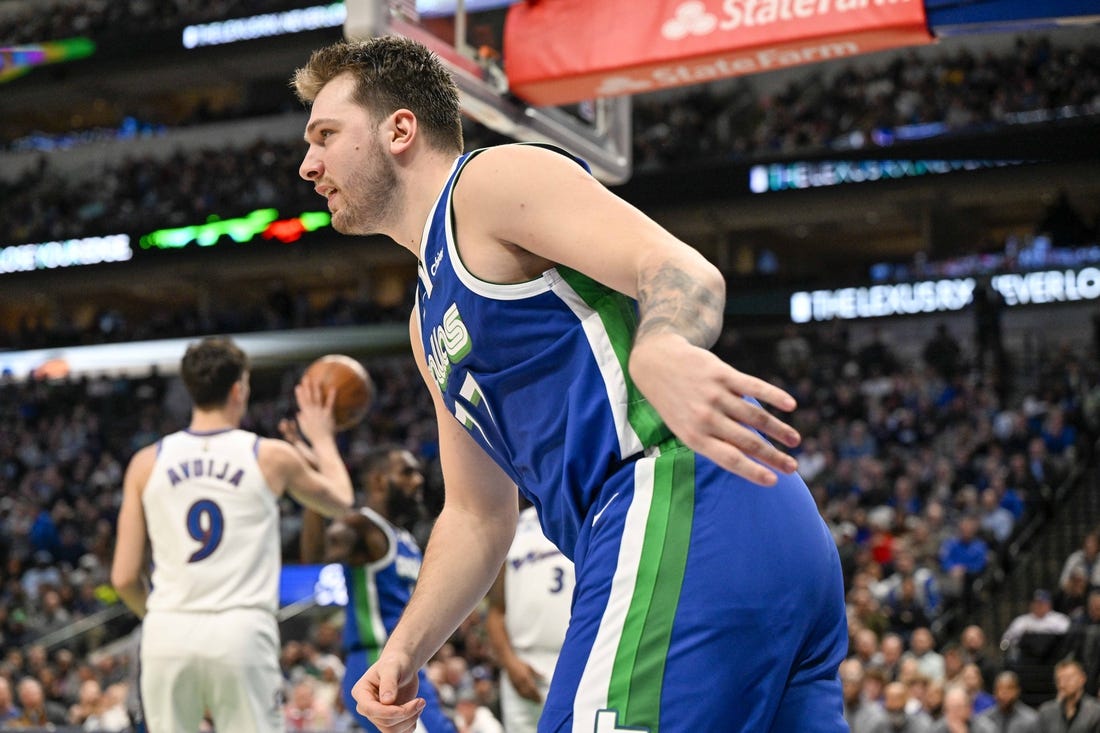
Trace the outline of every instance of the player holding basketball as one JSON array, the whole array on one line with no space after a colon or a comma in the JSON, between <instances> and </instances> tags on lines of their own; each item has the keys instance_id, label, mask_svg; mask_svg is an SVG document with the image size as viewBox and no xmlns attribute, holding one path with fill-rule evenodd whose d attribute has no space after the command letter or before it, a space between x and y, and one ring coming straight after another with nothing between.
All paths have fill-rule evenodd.
<instances>
[{"instance_id":1,"label":"player holding basketball","mask_svg":"<svg viewBox=\"0 0 1100 733\"><path fill-rule=\"evenodd\" d=\"M410 527L421 515L421 491L424 481L419 463L411 452L394 444L375 446L364 458L361 473L366 505L336 518L325 529L322 515L308 509L304 513L301 539L302 561L306 563L342 563L348 592L348 602L343 635L345 670L342 692L346 709L354 715L359 726L368 732L379 730L357 711L351 687L379 656L390 631L394 628L411 595L422 560L421 552L414 538L404 527ZM436 691L421 669L418 675L419 691L426 704L420 715L418 731L425 733L454 733L455 728L440 706ZM280 428L285 438L301 450L307 460L314 461L313 453L290 421L282 421Z\"/></svg>"},{"instance_id":2,"label":"player holding basketball","mask_svg":"<svg viewBox=\"0 0 1100 733\"><path fill-rule=\"evenodd\" d=\"M500 699L502 717L506 733L531 733L535 732L569 622L571 601L575 582L573 566L544 535L534 507L528 506L521 511L516 533L501 570L489 593L489 609L485 624L489 639L505 673L500 680Z\"/></svg>"},{"instance_id":3,"label":"player holding basketball","mask_svg":"<svg viewBox=\"0 0 1100 733\"><path fill-rule=\"evenodd\" d=\"M292 445L239 429L249 398L249 364L246 355L228 338L207 338L187 348L179 373L194 402L190 426L136 452L125 474L111 579L121 598L143 620L140 687L146 725L149 731L197 731L207 709L218 731L267 733L284 730L277 611L280 556L278 499L285 491L301 503L331 517L352 504L352 485L334 440L331 393L323 397L317 383L305 380L296 387L299 426L314 445L318 468L313 468ZM152 549L151 591L145 580L147 539Z\"/></svg>"},{"instance_id":4,"label":"player holding basketball","mask_svg":"<svg viewBox=\"0 0 1100 733\"><path fill-rule=\"evenodd\" d=\"M414 354L435 401L447 500L430 539L416 591L380 657L353 690L360 709L385 732L409 731L424 702L416 697L417 671L489 589L513 537L517 519L516 484L536 507L547 535L575 564L577 581L572 619L538 729L542 731L844 731L837 668L848 646L838 551L791 459L762 436L795 446L800 436L750 397L789 411L796 405L789 395L722 362L708 350L720 332L725 297L722 277L701 255L601 186L580 164L562 153L530 145L507 145L464 155L457 92L451 76L423 46L395 37L321 48L294 77L299 96L312 104L300 174L327 200L335 229L348 234L385 233L419 257L418 297L410 327Z\"/></svg>"}]
</instances>

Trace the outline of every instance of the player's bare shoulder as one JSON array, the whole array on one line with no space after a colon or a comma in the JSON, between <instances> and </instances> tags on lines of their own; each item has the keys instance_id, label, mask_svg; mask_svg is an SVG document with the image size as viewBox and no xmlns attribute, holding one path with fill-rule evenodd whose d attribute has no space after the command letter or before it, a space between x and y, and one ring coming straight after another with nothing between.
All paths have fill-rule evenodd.
<instances>
[{"instance_id":1,"label":"player's bare shoulder","mask_svg":"<svg viewBox=\"0 0 1100 733\"><path fill-rule=\"evenodd\" d=\"M482 150L466 164L454 189L452 204L456 223L456 242L465 268L482 280L501 284L524 282L534 279L554 265L551 260L532 253L525 245L541 217L538 213L553 204L549 192L562 185L575 185L574 177L589 177L583 168L562 154L531 145L504 145Z\"/></svg>"},{"instance_id":2,"label":"player's bare shoulder","mask_svg":"<svg viewBox=\"0 0 1100 733\"><path fill-rule=\"evenodd\" d=\"M482 198L487 196L494 202L518 201L522 203L524 198L536 195L545 196L550 189L544 188L547 182L594 181L588 172L570 156L561 151L537 145L521 144L507 144L484 149L471 158L465 167L454 195L457 206L461 205L470 197Z\"/></svg>"},{"instance_id":3,"label":"player's bare shoulder","mask_svg":"<svg viewBox=\"0 0 1100 733\"><path fill-rule=\"evenodd\" d=\"M269 487L279 497L285 492L289 477L303 468L303 459L295 447L282 439L262 438L258 440L256 459Z\"/></svg>"},{"instance_id":4,"label":"player's bare shoulder","mask_svg":"<svg viewBox=\"0 0 1100 733\"><path fill-rule=\"evenodd\" d=\"M128 465L124 480L126 487L132 487L138 491L142 490L150 477L155 466L158 453L158 443L153 443L139 450L133 455Z\"/></svg>"}]
</instances>

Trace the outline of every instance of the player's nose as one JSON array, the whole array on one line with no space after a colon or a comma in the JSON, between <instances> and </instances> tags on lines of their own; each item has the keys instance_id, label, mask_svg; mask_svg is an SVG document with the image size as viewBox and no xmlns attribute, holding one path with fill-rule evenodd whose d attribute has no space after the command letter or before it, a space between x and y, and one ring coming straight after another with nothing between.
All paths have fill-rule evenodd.
<instances>
[{"instance_id":1,"label":"player's nose","mask_svg":"<svg viewBox=\"0 0 1100 733\"><path fill-rule=\"evenodd\" d=\"M301 178L308 181L312 181L320 177L322 169L322 164L320 160L320 156L314 153L312 147L304 157L299 169L299 174Z\"/></svg>"}]
</instances>

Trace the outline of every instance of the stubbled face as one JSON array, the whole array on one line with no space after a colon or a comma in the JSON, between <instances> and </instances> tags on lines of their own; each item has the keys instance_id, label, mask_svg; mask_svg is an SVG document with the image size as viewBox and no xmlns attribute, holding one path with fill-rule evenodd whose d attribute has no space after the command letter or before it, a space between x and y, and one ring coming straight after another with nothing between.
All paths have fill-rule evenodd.
<instances>
[{"instance_id":1,"label":"stubbled face","mask_svg":"<svg viewBox=\"0 0 1100 733\"><path fill-rule=\"evenodd\" d=\"M384 149L378 125L367 110L353 101L354 78L347 74L335 78L322 89L313 103L305 137L309 147L299 171L302 178L312 183L317 193L327 199L333 227L341 233L359 235L382 233L385 227L396 215L400 199L400 187L394 162Z\"/></svg>"},{"instance_id":2,"label":"stubbled face","mask_svg":"<svg viewBox=\"0 0 1100 733\"><path fill-rule=\"evenodd\" d=\"M390 464L384 477L387 489L387 509L391 521L399 526L410 528L413 522L419 517L421 508L421 490L424 483L424 477L418 462L411 452L402 450L394 453L391 457Z\"/></svg>"}]
</instances>

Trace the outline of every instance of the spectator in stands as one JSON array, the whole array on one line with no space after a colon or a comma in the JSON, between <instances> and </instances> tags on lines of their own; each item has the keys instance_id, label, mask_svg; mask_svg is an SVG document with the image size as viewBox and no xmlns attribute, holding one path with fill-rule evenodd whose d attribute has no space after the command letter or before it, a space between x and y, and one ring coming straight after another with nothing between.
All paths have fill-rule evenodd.
<instances>
[{"instance_id":1,"label":"spectator in stands","mask_svg":"<svg viewBox=\"0 0 1100 733\"><path fill-rule=\"evenodd\" d=\"M789 323L784 330L784 334L776 343L776 360L785 377L789 379L795 379L805 374L809 366L812 354L809 342L799 331L797 326Z\"/></svg>"},{"instance_id":2,"label":"spectator in stands","mask_svg":"<svg viewBox=\"0 0 1100 733\"><path fill-rule=\"evenodd\" d=\"M993 689L996 677L1001 668L1000 662L991 655L987 645L987 640L984 630L978 624L971 624L964 628L960 636L960 645L969 663L976 664L981 671L985 689Z\"/></svg>"},{"instance_id":3,"label":"spectator in stands","mask_svg":"<svg viewBox=\"0 0 1100 733\"><path fill-rule=\"evenodd\" d=\"M994 694L996 705L983 712L980 717L989 720L999 733L1040 733L1038 713L1031 707L1020 701L1021 690L1019 680L1015 672L1005 671L997 675L994 687Z\"/></svg>"},{"instance_id":4,"label":"spectator in stands","mask_svg":"<svg viewBox=\"0 0 1100 733\"><path fill-rule=\"evenodd\" d=\"M906 542L898 548L894 558L894 572L884 580L874 585L873 590L875 597L890 605L892 597L896 599L903 581L908 578L912 578L914 598L925 616L930 619L938 615L940 608L939 582L934 571L925 565L919 565L911 548L911 542Z\"/></svg>"},{"instance_id":5,"label":"spectator in stands","mask_svg":"<svg viewBox=\"0 0 1100 733\"><path fill-rule=\"evenodd\" d=\"M1075 568L1070 573L1069 577L1054 593L1052 597L1052 605L1054 610L1068 616L1072 621L1084 615L1089 591L1087 578L1082 568Z\"/></svg>"},{"instance_id":6,"label":"spectator in stands","mask_svg":"<svg viewBox=\"0 0 1100 733\"><path fill-rule=\"evenodd\" d=\"M976 350L976 364L981 373L991 369L999 373L1003 366L1004 356L1002 329L1002 317L1005 306L1004 298L992 284L990 278L984 277L975 285L972 302L975 332Z\"/></svg>"},{"instance_id":7,"label":"spectator in stands","mask_svg":"<svg viewBox=\"0 0 1100 733\"><path fill-rule=\"evenodd\" d=\"M937 324L935 334L926 344L923 351L924 360L945 382L952 382L959 371L962 351L959 343L948 330L946 323Z\"/></svg>"},{"instance_id":8,"label":"spectator in stands","mask_svg":"<svg viewBox=\"0 0 1100 733\"><path fill-rule=\"evenodd\" d=\"M0 673L0 729L5 728L8 722L19 718L22 714L22 710L15 704L9 679Z\"/></svg>"},{"instance_id":9,"label":"spectator in stands","mask_svg":"<svg viewBox=\"0 0 1100 733\"><path fill-rule=\"evenodd\" d=\"M1077 432L1076 427L1066 421L1065 411L1059 407L1052 407L1047 413L1040 430L1040 435L1046 447L1048 454L1058 459L1072 462L1077 441Z\"/></svg>"},{"instance_id":10,"label":"spectator in stands","mask_svg":"<svg viewBox=\"0 0 1100 733\"><path fill-rule=\"evenodd\" d=\"M306 676L292 686L288 701L284 707L284 711L287 731L309 731L322 732L330 730L333 722L333 712L331 707L316 699L313 677Z\"/></svg>"},{"instance_id":11,"label":"spectator in stands","mask_svg":"<svg viewBox=\"0 0 1100 733\"><path fill-rule=\"evenodd\" d=\"M1094 696L1100 686L1100 590L1093 590L1088 595L1084 614L1072 620L1068 645L1069 655L1081 662L1087 678L1086 691Z\"/></svg>"},{"instance_id":12,"label":"spectator in stands","mask_svg":"<svg viewBox=\"0 0 1100 733\"><path fill-rule=\"evenodd\" d=\"M909 697L905 709L911 716L919 712L928 715L926 706L929 688L931 681L928 677L920 673L915 659L904 659L902 666L902 671L899 680L907 686ZM930 716L927 721L931 724Z\"/></svg>"},{"instance_id":13,"label":"spectator in stands","mask_svg":"<svg viewBox=\"0 0 1100 733\"><path fill-rule=\"evenodd\" d=\"M966 663L963 667L960 677L963 685L971 697L974 715L979 714L992 707L996 704L994 697L985 690L980 668L972 663Z\"/></svg>"},{"instance_id":14,"label":"spectator in stands","mask_svg":"<svg viewBox=\"0 0 1100 733\"><path fill-rule=\"evenodd\" d=\"M925 696L923 709L933 722L933 731L938 723L943 719L943 706L946 684L944 680L930 680L928 686Z\"/></svg>"},{"instance_id":15,"label":"spectator in stands","mask_svg":"<svg viewBox=\"0 0 1100 733\"><path fill-rule=\"evenodd\" d=\"M949 585L951 595L956 599L960 599L966 612L970 612L974 608L973 587L974 582L985 570L989 561L989 547L978 535L978 519L971 515L965 515L959 520L956 534L945 540L940 550L941 568Z\"/></svg>"},{"instance_id":16,"label":"spectator in stands","mask_svg":"<svg viewBox=\"0 0 1100 733\"><path fill-rule=\"evenodd\" d=\"M461 693L457 698L454 717L455 727L459 733L504 733L504 729L500 722L495 718L491 710L480 702L476 694L472 690Z\"/></svg>"},{"instance_id":17,"label":"spectator in stands","mask_svg":"<svg viewBox=\"0 0 1100 733\"><path fill-rule=\"evenodd\" d=\"M1017 616L1009 625L1002 636L1001 645L1002 650L1008 650L1015 646L1026 633L1065 634L1070 628L1070 619L1065 615L1053 610L1052 596L1048 590L1038 589L1033 593L1028 612Z\"/></svg>"},{"instance_id":18,"label":"spectator in stands","mask_svg":"<svg viewBox=\"0 0 1100 733\"><path fill-rule=\"evenodd\" d=\"M864 375L879 375L888 374L896 371L899 362L892 348L887 342L882 330L879 326L875 325L872 329L871 338L858 352L856 358L861 370Z\"/></svg>"},{"instance_id":19,"label":"spectator in stands","mask_svg":"<svg viewBox=\"0 0 1100 733\"><path fill-rule=\"evenodd\" d=\"M899 667L905 648L905 644L901 636L895 633L887 633L882 637L879 647L879 651L872 660L872 665L882 671L885 679L892 682L898 678Z\"/></svg>"},{"instance_id":20,"label":"spectator in stands","mask_svg":"<svg viewBox=\"0 0 1100 733\"><path fill-rule=\"evenodd\" d=\"M1050 456L1045 442L1041 436L1035 436L1028 442L1027 461L1027 466L1030 477L1034 483L1042 492L1057 484L1062 478L1064 474L1064 467ZM1042 497L1044 501L1048 498L1044 496Z\"/></svg>"},{"instance_id":21,"label":"spectator in stands","mask_svg":"<svg viewBox=\"0 0 1100 733\"><path fill-rule=\"evenodd\" d=\"M888 629L903 639L909 639L916 628L925 627L931 625L931 620L917 594L916 583L913 575L909 575L902 579L900 586L890 593L884 606L889 622Z\"/></svg>"},{"instance_id":22,"label":"spectator in stands","mask_svg":"<svg viewBox=\"0 0 1100 733\"><path fill-rule=\"evenodd\" d=\"M875 730L879 720L886 719L883 710L875 701L867 699L864 694L865 672L864 666L858 659L850 657L842 662L839 667L839 674L842 685L844 705L844 717L852 733L870 733Z\"/></svg>"},{"instance_id":23,"label":"spectator in stands","mask_svg":"<svg viewBox=\"0 0 1100 733\"><path fill-rule=\"evenodd\" d=\"M98 704L92 714L84 720L84 731L100 731L104 733L123 733L132 729L130 717L126 707L126 703L129 687L125 682L117 682L108 686L101 696Z\"/></svg>"},{"instance_id":24,"label":"spectator in stands","mask_svg":"<svg viewBox=\"0 0 1100 733\"><path fill-rule=\"evenodd\" d=\"M916 659L918 663L919 672L931 680L943 680L945 676L944 659L942 655L935 650L935 639L929 628L918 628L913 631L910 640L910 647L906 655Z\"/></svg>"},{"instance_id":25,"label":"spectator in stands","mask_svg":"<svg viewBox=\"0 0 1100 733\"><path fill-rule=\"evenodd\" d=\"M69 707L69 722L74 725L83 726L86 720L98 709L103 692L99 681L95 679L88 679L81 684L76 702Z\"/></svg>"},{"instance_id":26,"label":"spectator in stands","mask_svg":"<svg viewBox=\"0 0 1100 733\"><path fill-rule=\"evenodd\" d=\"M848 609L849 617L859 622L861 626L872 631L877 638L885 632L888 625L888 618L870 590L862 587L853 587L848 596Z\"/></svg>"},{"instance_id":27,"label":"spectator in stands","mask_svg":"<svg viewBox=\"0 0 1100 733\"><path fill-rule=\"evenodd\" d=\"M42 685L38 679L28 676L21 679L16 687L20 706L22 711L19 717L14 719L9 723L9 727L18 728L30 727L45 728L56 725L62 725L68 723L68 717L66 709L57 703L47 699Z\"/></svg>"},{"instance_id":28,"label":"spectator in stands","mask_svg":"<svg viewBox=\"0 0 1100 733\"><path fill-rule=\"evenodd\" d=\"M1079 662L1070 658L1056 663L1054 673L1057 697L1042 704L1039 709L1039 730L1045 733L1068 733L1100 731L1100 702L1094 697L1085 693L1085 674Z\"/></svg>"},{"instance_id":29,"label":"spectator in stands","mask_svg":"<svg viewBox=\"0 0 1100 733\"><path fill-rule=\"evenodd\" d=\"M1060 587L1068 580L1071 573L1075 568L1079 568L1084 572L1090 586L1100 587L1100 542L1100 533L1094 530L1089 532L1084 536L1081 547L1069 555L1066 559L1061 570L1059 581Z\"/></svg>"},{"instance_id":30,"label":"spectator in stands","mask_svg":"<svg viewBox=\"0 0 1100 733\"><path fill-rule=\"evenodd\" d=\"M850 652L849 657L857 659L862 665L864 671L871 664L878 653L879 639L878 634L873 630L862 625L856 619L852 619L854 630L850 635Z\"/></svg>"},{"instance_id":31,"label":"spectator in stands","mask_svg":"<svg viewBox=\"0 0 1100 733\"><path fill-rule=\"evenodd\" d=\"M944 681L946 685L958 684L962 684L962 670L967 662L965 653L961 646L955 642L949 642L943 646L942 653L944 664Z\"/></svg>"},{"instance_id":32,"label":"spectator in stands","mask_svg":"<svg viewBox=\"0 0 1100 733\"><path fill-rule=\"evenodd\" d=\"M944 692L943 713L943 719L932 728L932 733L998 733L987 720L974 718L970 696L962 685L953 684L947 686Z\"/></svg>"},{"instance_id":33,"label":"spectator in stands","mask_svg":"<svg viewBox=\"0 0 1100 733\"><path fill-rule=\"evenodd\" d=\"M932 721L921 711L911 714L905 709L909 698L909 693L905 684L901 682L891 682L884 688L883 705L884 716L870 729L871 733L926 733Z\"/></svg>"},{"instance_id":34,"label":"spectator in stands","mask_svg":"<svg viewBox=\"0 0 1100 733\"><path fill-rule=\"evenodd\" d=\"M1001 497L995 489L991 487L983 490L980 494L980 507L979 522L982 533L994 547L1002 547L1012 535L1015 525L1015 518L1012 513L1001 505Z\"/></svg>"},{"instance_id":35,"label":"spectator in stands","mask_svg":"<svg viewBox=\"0 0 1100 733\"><path fill-rule=\"evenodd\" d=\"M25 571L21 580L25 593L29 599L38 599L39 589L43 586L58 587L62 581L60 569L53 564L53 557L49 551L41 549L34 552L33 559L34 563L31 568ZM41 511L40 515L45 514L49 514Z\"/></svg>"}]
</instances>

